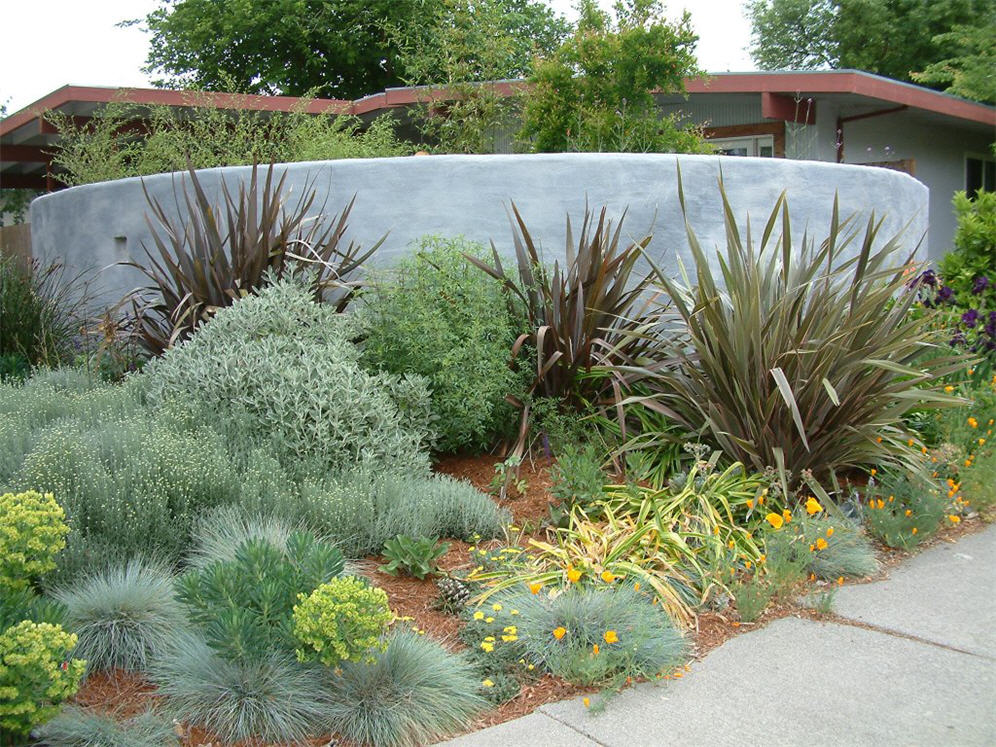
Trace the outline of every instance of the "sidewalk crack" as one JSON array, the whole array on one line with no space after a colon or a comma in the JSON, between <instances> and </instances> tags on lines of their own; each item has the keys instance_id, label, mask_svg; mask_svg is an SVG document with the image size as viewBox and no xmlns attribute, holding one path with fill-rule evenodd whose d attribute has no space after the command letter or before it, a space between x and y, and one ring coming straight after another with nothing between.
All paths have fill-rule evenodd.
<instances>
[{"instance_id":1,"label":"sidewalk crack","mask_svg":"<svg viewBox=\"0 0 996 747\"><path fill-rule=\"evenodd\" d=\"M571 723L549 713L545 711L541 709L538 711L549 718L574 731L599 747L608 747L607 744L599 741L585 731Z\"/></svg>"},{"instance_id":2,"label":"sidewalk crack","mask_svg":"<svg viewBox=\"0 0 996 747\"><path fill-rule=\"evenodd\" d=\"M823 617L823 621L860 628L915 642L924 644L986 660L996 662L996 657L968 650L951 645L938 642L912 634L846 617L836 614L830 614Z\"/></svg>"}]
</instances>

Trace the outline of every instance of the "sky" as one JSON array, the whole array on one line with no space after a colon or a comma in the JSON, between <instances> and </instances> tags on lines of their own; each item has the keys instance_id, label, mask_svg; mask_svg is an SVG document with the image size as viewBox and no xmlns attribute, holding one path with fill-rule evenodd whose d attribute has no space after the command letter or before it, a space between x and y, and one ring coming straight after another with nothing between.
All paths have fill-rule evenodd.
<instances>
[{"instance_id":1,"label":"sky","mask_svg":"<svg viewBox=\"0 0 996 747\"><path fill-rule=\"evenodd\" d=\"M64 85L123 87L149 87L149 79L141 70L147 56L148 36L138 27L119 28L119 22L144 16L160 4L155 0L30 0L19 2L4 0L0 9L0 23L5 33L0 49L0 104L5 104L9 115ZM711 72L755 70L746 49L749 43L750 27L743 14L744 0L668 0L668 15L677 19L686 6L692 15L693 26L700 38L697 50L700 66ZM551 0L551 4L558 12L570 14L573 0ZM608 9L612 0L598 0Z\"/></svg>"}]
</instances>

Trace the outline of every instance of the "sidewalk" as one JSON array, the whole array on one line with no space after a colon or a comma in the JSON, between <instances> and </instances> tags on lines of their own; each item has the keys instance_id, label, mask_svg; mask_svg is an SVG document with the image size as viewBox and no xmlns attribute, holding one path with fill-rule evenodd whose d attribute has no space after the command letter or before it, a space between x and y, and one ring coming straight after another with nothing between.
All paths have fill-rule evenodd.
<instances>
[{"instance_id":1,"label":"sidewalk","mask_svg":"<svg viewBox=\"0 0 996 747\"><path fill-rule=\"evenodd\" d=\"M656 745L960 745L996 745L996 524L979 533L925 551L893 571L887 581L840 589L833 610L848 623L782 618L757 631L735 637L709 654L683 678L656 685L642 684L621 693L597 716L584 708L579 699L544 705L531 715L447 742L451 745L569 747L591 745L633 747Z\"/></svg>"}]
</instances>

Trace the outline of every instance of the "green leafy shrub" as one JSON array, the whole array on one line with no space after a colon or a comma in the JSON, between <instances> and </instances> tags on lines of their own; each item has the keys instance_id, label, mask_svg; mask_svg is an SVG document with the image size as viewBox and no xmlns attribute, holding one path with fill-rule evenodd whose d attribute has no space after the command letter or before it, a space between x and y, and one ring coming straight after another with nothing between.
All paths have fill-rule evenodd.
<instances>
[{"instance_id":1,"label":"green leafy shrub","mask_svg":"<svg viewBox=\"0 0 996 747\"><path fill-rule=\"evenodd\" d=\"M69 658L76 644L76 636L65 632L61 626L24 620L0 633L0 730L26 736L34 726L44 723L57 713L62 702L76 693L86 668L86 661Z\"/></svg>"},{"instance_id":2,"label":"green leafy shrub","mask_svg":"<svg viewBox=\"0 0 996 747\"><path fill-rule=\"evenodd\" d=\"M731 594L741 621L751 623L763 614L769 603L775 590L773 585L761 579L755 574L730 586Z\"/></svg>"},{"instance_id":3,"label":"green leafy shrub","mask_svg":"<svg viewBox=\"0 0 996 747\"><path fill-rule=\"evenodd\" d=\"M326 670L298 662L291 651L270 650L256 658L233 660L218 654L199 633L189 631L178 634L172 651L154 664L149 676L159 694L165 696L169 711L179 720L200 726L214 733L225 743L252 742L299 743L322 732L331 706Z\"/></svg>"},{"instance_id":4,"label":"green leafy shrub","mask_svg":"<svg viewBox=\"0 0 996 747\"><path fill-rule=\"evenodd\" d=\"M804 510L797 510L790 520L779 529L768 531L766 537L768 563L801 564L805 571L822 579L835 580L842 576L853 577L863 577L877 572L879 565L873 547L857 523L839 514L832 515L822 510L810 515Z\"/></svg>"},{"instance_id":5,"label":"green leafy shrub","mask_svg":"<svg viewBox=\"0 0 996 747\"><path fill-rule=\"evenodd\" d=\"M125 263L145 275L152 284L125 297L121 303L131 305L130 319L125 323L130 333L146 350L155 355L192 334L195 328L212 317L217 311L306 262L316 270L309 275L310 287L317 300L328 300L339 312L345 309L356 285L347 280L380 244L365 252L352 243L341 247L352 202L338 215L327 221L307 218L317 195L308 183L294 207L288 206L285 188L286 171L274 182L274 165L269 166L262 188L255 164L247 183L240 183L237 197L230 193L227 183L222 181L223 204L211 204L193 168L188 174L193 196L184 184L181 188L187 216L179 219L146 191L150 212L154 249L144 246L146 261ZM174 195L174 204L180 204L179 195Z\"/></svg>"},{"instance_id":6,"label":"green leafy shrub","mask_svg":"<svg viewBox=\"0 0 996 747\"><path fill-rule=\"evenodd\" d=\"M298 278L285 278L217 313L193 337L146 366L142 373L149 401L157 404L170 399L182 401L196 417L249 446L267 447L288 470L310 465L324 472L342 470L360 464L410 474L425 474L429 468L424 446L429 437L429 394L419 379L367 374L359 367L359 353L350 341L355 329L352 320L315 301L306 284Z\"/></svg>"},{"instance_id":7,"label":"green leafy shrub","mask_svg":"<svg viewBox=\"0 0 996 747\"><path fill-rule=\"evenodd\" d=\"M345 661L374 662L376 650L383 650L386 644L382 639L393 616L388 606L387 594L381 589L373 587L358 577L342 577L320 585L310 595L298 594L299 603L293 607L294 637L305 647L295 650L299 660L306 661L316 658L327 666L336 667Z\"/></svg>"},{"instance_id":8,"label":"green leafy shrub","mask_svg":"<svg viewBox=\"0 0 996 747\"><path fill-rule=\"evenodd\" d=\"M979 191L973 198L969 198L965 191L957 191L952 200L957 223L953 249L941 258L937 268L945 283L955 292L958 304L966 308L977 307L982 304L992 308L996 307L996 262L996 192ZM978 291L976 278L985 278L988 282Z\"/></svg>"},{"instance_id":9,"label":"green leafy shrub","mask_svg":"<svg viewBox=\"0 0 996 747\"><path fill-rule=\"evenodd\" d=\"M87 661L89 671L121 669L129 671L145 671L152 660L161 656L169 647L176 632L185 625L186 618L180 605L173 595L173 576L165 567L135 559L123 564L119 564L91 573L68 586L54 591L53 595L66 609L66 625L79 636L75 654Z\"/></svg>"},{"instance_id":10,"label":"green leafy shrub","mask_svg":"<svg viewBox=\"0 0 996 747\"><path fill-rule=\"evenodd\" d=\"M628 677L654 677L681 663L687 647L684 640L663 611L652 603L651 598L635 590L629 585L595 588L572 588L559 595L520 593L500 599L502 610L518 609L515 626L527 659L541 665L553 674L580 685L619 684Z\"/></svg>"},{"instance_id":11,"label":"green leafy shrub","mask_svg":"<svg viewBox=\"0 0 996 747\"><path fill-rule=\"evenodd\" d=\"M65 522L65 512L51 493L41 494L35 491L19 493L5 493L0 496L0 588L6 593L28 587L34 579L55 568L55 556L66 546L65 538L69 530Z\"/></svg>"},{"instance_id":12,"label":"green leafy shrub","mask_svg":"<svg viewBox=\"0 0 996 747\"><path fill-rule=\"evenodd\" d=\"M557 455L557 460L551 471L552 485L549 492L559 501L559 506L551 506L551 516L555 523L562 525L575 506L580 506L587 510L596 501L602 498L606 477L601 467L596 448L592 443L581 446L566 444Z\"/></svg>"},{"instance_id":13,"label":"green leafy shrub","mask_svg":"<svg viewBox=\"0 0 996 747\"><path fill-rule=\"evenodd\" d=\"M901 474L882 476L877 484L873 479L863 494L864 501L861 505L861 518L868 533L890 547L908 549L916 546L936 533L945 515L947 502L941 494L937 485L911 475Z\"/></svg>"},{"instance_id":14,"label":"green leafy shrub","mask_svg":"<svg viewBox=\"0 0 996 747\"><path fill-rule=\"evenodd\" d=\"M329 682L331 703L328 709L328 722L331 729L349 740L378 747L413 747L434 742L447 733L466 727L474 717L487 708L487 701L477 694L479 680L464 658L448 652L436 642L408 631L396 631L388 640L386 650L377 654L375 663L345 662L340 673L332 677Z\"/></svg>"},{"instance_id":15,"label":"green leafy shrub","mask_svg":"<svg viewBox=\"0 0 996 747\"><path fill-rule=\"evenodd\" d=\"M993 508L996 504L996 452L988 451L973 460L970 467L962 469L960 473L961 482L960 487L963 494L968 502L969 507L976 509L986 518L990 518Z\"/></svg>"},{"instance_id":16,"label":"green leafy shrub","mask_svg":"<svg viewBox=\"0 0 996 747\"><path fill-rule=\"evenodd\" d=\"M250 539L238 547L233 560L218 560L200 569L190 569L177 580L177 597L186 607L190 621L203 629L208 644L223 656L235 660L258 658L276 647L291 651L295 646L292 620L293 608L300 594L308 594L341 573L344 563L342 555L335 547L318 541L310 533L297 531L288 538L285 548L277 548L262 540Z\"/></svg>"},{"instance_id":17,"label":"green leafy shrub","mask_svg":"<svg viewBox=\"0 0 996 747\"><path fill-rule=\"evenodd\" d=\"M34 622L45 622L57 625L65 625L65 608L48 597L39 595L34 589L26 588L15 591L7 591L0 596L0 631L4 630L25 620L30 620Z\"/></svg>"},{"instance_id":18,"label":"green leafy shrub","mask_svg":"<svg viewBox=\"0 0 996 747\"><path fill-rule=\"evenodd\" d=\"M673 311L666 310L661 320L672 335L663 336L655 361L673 360L675 365L641 372L657 390L652 403L686 430L703 432L705 440L757 471L776 466L798 473L810 469L818 480L837 470L889 461L915 470L920 454L908 445L903 416L916 408L952 404L951 398L927 388L936 378L960 366L955 356L924 356L934 338L930 315L910 315L916 294L905 292L907 256L897 236L875 247L881 222L870 220L862 237L850 218L839 222L836 201L828 237L817 245L807 235L801 243L792 238L784 194L776 203L757 245L752 237L742 238L721 184L728 246L711 259L688 226L688 236L695 267L695 286L689 287L658 272L659 288L673 300ZM857 238L856 255L845 254ZM676 317L676 327L666 323Z\"/></svg>"},{"instance_id":19,"label":"green leafy shrub","mask_svg":"<svg viewBox=\"0 0 996 747\"><path fill-rule=\"evenodd\" d=\"M503 401L515 390L516 376L508 365L509 353L516 336L513 318L507 313L500 284L474 269L462 255L483 256L484 247L461 238L424 237L413 246L414 253L399 262L392 272L377 274L362 295L363 359L366 366L396 374L413 373L424 377L431 391L434 426L438 435L437 448L443 452L490 449L495 438L507 432L513 410Z\"/></svg>"},{"instance_id":20,"label":"green leafy shrub","mask_svg":"<svg viewBox=\"0 0 996 747\"><path fill-rule=\"evenodd\" d=\"M39 729L41 740L49 747L174 747L179 743L172 724L158 712L146 711L121 721L114 717L75 706L66 706L58 714Z\"/></svg>"},{"instance_id":21,"label":"green leafy shrub","mask_svg":"<svg viewBox=\"0 0 996 747\"><path fill-rule=\"evenodd\" d=\"M381 571L394 575L402 572L421 580L438 573L438 561L449 551L450 545L446 543L437 544L435 540L427 537L413 537L405 535L398 535L385 543L382 554L388 562L380 567Z\"/></svg>"}]
</instances>

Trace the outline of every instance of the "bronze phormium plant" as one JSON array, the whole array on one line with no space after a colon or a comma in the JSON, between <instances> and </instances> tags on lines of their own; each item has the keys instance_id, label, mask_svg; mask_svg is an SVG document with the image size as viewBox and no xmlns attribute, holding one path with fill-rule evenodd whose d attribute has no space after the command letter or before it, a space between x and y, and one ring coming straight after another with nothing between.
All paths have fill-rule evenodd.
<instances>
[{"instance_id":1,"label":"bronze phormium plant","mask_svg":"<svg viewBox=\"0 0 996 747\"><path fill-rule=\"evenodd\" d=\"M133 261L122 263L140 270L152 283L127 295L120 304L131 306L127 329L150 354L157 355L189 335L220 308L227 306L261 286L267 270L279 277L294 267L311 266L315 296L334 305L339 312L345 309L358 285L349 278L380 245L382 239L366 252L352 242L342 248L348 217L355 199L329 221L307 217L317 196L309 183L296 203L288 209L284 189L286 171L274 182L274 167L271 163L261 185L256 164L247 183L240 184L237 196L222 182L223 204L216 206L208 198L193 168L189 169L190 189L182 186L182 209L174 187L178 213L187 215L186 220L173 218L142 184L152 214L145 215L153 237L154 251L143 245L147 258L146 264Z\"/></svg>"},{"instance_id":2,"label":"bronze phormium plant","mask_svg":"<svg viewBox=\"0 0 996 747\"><path fill-rule=\"evenodd\" d=\"M783 475L811 470L817 480L833 476L837 470L888 462L915 469L920 447L905 429L902 417L916 407L939 407L959 401L932 388L936 379L965 363L938 348L928 317L909 313L916 296L905 288L914 255L903 250L898 236L877 245L881 222L871 217L862 233L851 218L840 221L836 199L828 236L817 245L808 234L794 241L784 194L777 200L756 246L748 224L746 239L741 236L721 182L727 242L712 262L684 217L694 264L694 281L677 282L658 270L657 284L673 302L672 310L661 314L660 357L674 361L652 372L632 370L657 390L643 401L753 470L778 467ZM842 253L855 239L860 243L853 257Z\"/></svg>"},{"instance_id":3,"label":"bronze phormium plant","mask_svg":"<svg viewBox=\"0 0 996 747\"><path fill-rule=\"evenodd\" d=\"M507 273L492 241L493 266L467 254L467 260L501 282L514 315L525 316L529 331L520 335L511 349L513 361L526 350L535 355L535 374L528 393L538 397L557 398L565 407L578 409L589 404L607 404L619 398L619 390L623 377L614 375L610 364L636 365L650 343L641 331L647 305L646 294L653 275L636 276L635 267L652 237L648 235L634 243L625 244L619 240L625 213L614 228L603 206L597 217L587 208L576 242L569 215L566 224L566 257L563 265L558 261L547 268L514 202L510 214L518 273L516 278ZM529 426L529 404L514 402L523 409L518 451L523 449Z\"/></svg>"}]
</instances>

